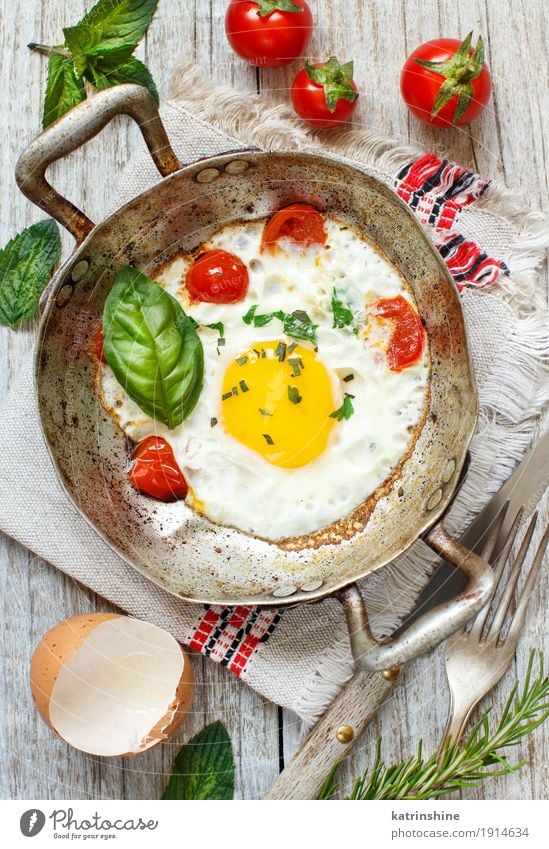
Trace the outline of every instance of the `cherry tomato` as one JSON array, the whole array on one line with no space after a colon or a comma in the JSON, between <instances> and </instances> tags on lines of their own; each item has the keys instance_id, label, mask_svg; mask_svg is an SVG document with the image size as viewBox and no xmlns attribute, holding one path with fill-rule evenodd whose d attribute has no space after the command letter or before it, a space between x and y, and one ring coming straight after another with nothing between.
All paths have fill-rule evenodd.
<instances>
[{"instance_id":1,"label":"cherry tomato","mask_svg":"<svg viewBox=\"0 0 549 849\"><path fill-rule=\"evenodd\" d=\"M132 464L128 474L129 480L136 489L145 494L166 502L184 499L188 491L188 485L176 462L171 446L163 437L152 436L146 438L138 443L131 455Z\"/></svg>"},{"instance_id":2,"label":"cherry tomato","mask_svg":"<svg viewBox=\"0 0 549 849\"><path fill-rule=\"evenodd\" d=\"M288 206L274 214L265 226L260 251L271 250L276 247L278 240L286 238L303 245L308 246L315 244L323 245L327 237L324 227L324 220L321 214L311 206L306 204L297 203Z\"/></svg>"},{"instance_id":3,"label":"cherry tomato","mask_svg":"<svg viewBox=\"0 0 549 849\"><path fill-rule=\"evenodd\" d=\"M383 298L378 300L371 305L369 312L373 315L386 319L392 324L392 330L386 353L386 358L389 368L394 371L400 371L418 362L423 352L425 341L425 331L420 316L404 296L399 295L392 298Z\"/></svg>"},{"instance_id":4,"label":"cherry tomato","mask_svg":"<svg viewBox=\"0 0 549 849\"><path fill-rule=\"evenodd\" d=\"M225 23L225 31L230 44L236 53L251 64L262 67L278 67L290 63L304 52L311 38L313 23L311 11L305 0L278 2L274 0L262 0L258 3L247 0L231 0L226 12Z\"/></svg>"},{"instance_id":5,"label":"cherry tomato","mask_svg":"<svg viewBox=\"0 0 549 849\"><path fill-rule=\"evenodd\" d=\"M352 78L353 72L353 61L341 65L335 57L331 57L328 62L312 65L307 62L304 69L298 73L293 82L291 92L292 103L297 114L313 127L328 128L340 127L348 121L357 107L358 89Z\"/></svg>"},{"instance_id":6,"label":"cherry tomato","mask_svg":"<svg viewBox=\"0 0 549 849\"><path fill-rule=\"evenodd\" d=\"M238 256L220 249L214 249L201 254L192 264L186 275L186 287L192 300L211 303L234 303L243 299L246 295L249 283L248 269Z\"/></svg>"},{"instance_id":7,"label":"cherry tomato","mask_svg":"<svg viewBox=\"0 0 549 849\"><path fill-rule=\"evenodd\" d=\"M472 32L462 43L457 39L440 38L421 44L406 60L401 75L400 84L402 96L409 110L422 121L438 127L448 127L468 124L484 111L491 94L491 74L484 61L484 47L480 36L474 51L471 47Z\"/></svg>"},{"instance_id":8,"label":"cherry tomato","mask_svg":"<svg viewBox=\"0 0 549 849\"><path fill-rule=\"evenodd\" d=\"M96 356L99 362L107 364L107 361L104 354L103 343L103 329L100 325L95 334L94 341L94 348Z\"/></svg>"}]
</instances>

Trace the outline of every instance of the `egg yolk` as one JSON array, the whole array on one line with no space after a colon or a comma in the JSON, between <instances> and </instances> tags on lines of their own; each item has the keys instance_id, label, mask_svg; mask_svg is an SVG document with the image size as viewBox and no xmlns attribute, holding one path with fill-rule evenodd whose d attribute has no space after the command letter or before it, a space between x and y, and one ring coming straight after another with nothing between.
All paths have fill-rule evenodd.
<instances>
[{"instance_id":1,"label":"egg yolk","mask_svg":"<svg viewBox=\"0 0 549 849\"><path fill-rule=\"evenodd\" d=\"M234 438L255 451L272 464L286 468L301 467L318 457L326 448L335 419L330 417L336 406L334 399L330 377L323 364L318 360L314 351L295 343L286 343L276 340L261 343L238 357L226 370L222 390L221 415L225 430Z\"/></svg>"}]
</instances>

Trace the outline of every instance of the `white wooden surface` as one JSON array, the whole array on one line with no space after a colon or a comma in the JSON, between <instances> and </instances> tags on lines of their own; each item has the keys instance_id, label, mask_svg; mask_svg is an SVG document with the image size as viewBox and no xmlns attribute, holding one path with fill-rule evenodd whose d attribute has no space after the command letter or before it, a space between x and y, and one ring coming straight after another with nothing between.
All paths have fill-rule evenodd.
<instances>
[{"instance_id":1,"label":"white wooden surface","mask_svg":"<svg viewBox=\"0 0 549 849\"><path fill-rule=\"evenodd\" d=\"M356 78L362 92L359 115L363 121L402 141L413 140L430 149L442 142L457 161L480 170L483 175L505 181L533 210L547 205L549 137L546 76L548 28L547 5L541 0L310 0L317 22L310 55L325 59L332 53L355 60ZM186 739L215 717L224 720L233 739L237 764L237 797L260 798L297 745L299 729L295 716L278 710L212 663L194 658L197 694L192 716L172 741L135 759L106 761L81 755L58 741L38 718L30 699L27 676L31 651L39 638L53 623L79 612L108 609L105 603L14 543L0 536L0 579L3 627L2 639L0 795L4 798L154 799L160 796L175 753ZM28 41L60 43L62 26L74 23L93 0L1 0L0 27L2 34L0 135L3 147L0 204L0 243L41 216L18 192L12 175L18 154L39 130L46 62L26 49ZM398 73L406 55L419 43L435 36L463 36L471 29L484 34L495 86L491 108L468 130L445 132L424 127L409 116L398 94ZM285 98L295 68L257 72L233 55L226 44L223 23L226 0L160 0L159 9L140 52L165 96L172 66L181 57L198 59L215 78L255 92L259 87L272 102ZM442 731L447 702L441 649L414 663L341 772L344 783L371 762L376 734L383 733L387 758L409 755L420 735L433 747ZM117 173L140 142L134 127L119 119L88 146L55 169L54 180L97 221L112 199ZM547 731L541 731L515 755L529 758L530 764L518 774L466 792L468 798L547 798ZM15 333L2 329L0 336L0 398L17 382L17 373L31 346L37 324L33 323ZM547 572L530 607L529 623L514 667L497 700L499 706L514 674L523 672L529 646L541 646L547 631Z\"/></svg>"}]
</instances>

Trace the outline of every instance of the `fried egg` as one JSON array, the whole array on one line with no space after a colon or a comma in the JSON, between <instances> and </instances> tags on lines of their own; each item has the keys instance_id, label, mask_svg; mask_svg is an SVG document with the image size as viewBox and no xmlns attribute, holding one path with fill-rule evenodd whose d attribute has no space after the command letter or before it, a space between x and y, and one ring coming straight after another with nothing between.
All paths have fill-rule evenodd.
<instances>
[{"instance_id":1,"label":"fried egg","mask_svg":"<svg viewBox=\"0 0 549 849\"><path fill-rule=\"evenodd\" d=\"M244 300L229 304L191 302L185 287L185 277L194 255L178 253L150 276L178 300L186 313L195 319L205 352L204 386L196 407L181 425L171 430L144 414L118 384L109 366L101 363L99 379L102 402L131 440L137 441L154 434L166 438L189 485L187 504L213 521L274 542L315 532L343 518L362 504L385 482L411 446L424 417L429 383L428 344L417 362L399 371L390 370L385 354L391 332L387 322L368 314L368 306L381 298L402 297L415 307L407 283L379 248L346 223L325 216L326 243L304 247L284 238L276 251L260 252L264 221L231 224L222 228L200 247L200 252L217 248L237 255L249 271L249 287ZM274 317L262 327L243 320L255 305L258 314L305 312L316 327L316 343L287 335L282 319ZM348 326L334 327L333 292L353 317ZM205 326L223 324L222 338L219 329Z\"/></svg>"}]
</instances>

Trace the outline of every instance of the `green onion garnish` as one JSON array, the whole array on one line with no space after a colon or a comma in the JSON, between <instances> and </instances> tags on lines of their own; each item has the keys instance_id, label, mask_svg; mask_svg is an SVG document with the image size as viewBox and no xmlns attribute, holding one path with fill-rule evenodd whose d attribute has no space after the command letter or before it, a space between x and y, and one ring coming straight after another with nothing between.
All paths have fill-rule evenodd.
<instances>
[{"instance_id":1,"label":"green onion garnish","mask_svg":"<svg viewBox=\"0 0 549 849\"><path fill-rule=\"evenodd\" d=\"M263 436L265 439L268 445L272 446L273 444L274 446L274 441L270 435L268 434L263 434Z\"/></svg>"},{"instance_id":2,"label":"green onion garnish","mask_svg":"<svg viewBox=\"0 0 549 849\"><path fill-rule=\"evenodd\" d=\"M297 387L292 386L288 386L288 397L291 403L298 404L302 401L302 397Z\"/></svg>"},{"instance_id":3,"label":"green onion garnish","mask_svg":"<svg viewBox=\"0 0 549 849\"><path fill-rule=\"evenodd\" d=\"M245 380L240 380L239 383L241 390L244 393L250 390L246 383Z\"/></svg>"}]
</instances>

